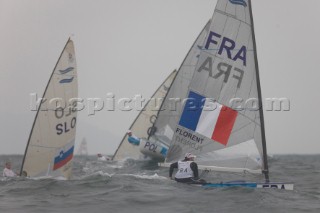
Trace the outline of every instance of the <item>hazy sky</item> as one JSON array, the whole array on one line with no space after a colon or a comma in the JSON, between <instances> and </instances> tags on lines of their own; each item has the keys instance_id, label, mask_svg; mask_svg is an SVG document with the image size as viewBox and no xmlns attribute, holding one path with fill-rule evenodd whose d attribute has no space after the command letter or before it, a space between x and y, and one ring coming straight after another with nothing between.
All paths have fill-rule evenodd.
<instances>
[{"instance_id":1,"label":"hazy sky","mask_svg":"<svg viewBox=\"0 0 320 213\"><path fill-rule=\"evenodd\" d=\"M193 42L213 13L216 0L34 0L0 0L0 95L1 99L0 110L0 154L23 154L36 112L30 111L30 93L36 93L41 97L56 62L69 36L71 36L75 44L79 79L79 98L100 98L105 101L109 92L115 94L115 99L126 97L131 98L138 94L148 98L172 70L179 67ZM320 153L320 141L318 137L320 113L318 109L320 87L319 83L320 15L320 0L252 0L254 21L263 98L289 98L291 107L289 111L265 111L265 120L268 153ZM110 154L114 152L125 132L139 111L108 111L103 109L90 117L86 110L80 112L78 120L77 145L86 137L90 154L99 152Z\"/></svg>"}]
</instances>

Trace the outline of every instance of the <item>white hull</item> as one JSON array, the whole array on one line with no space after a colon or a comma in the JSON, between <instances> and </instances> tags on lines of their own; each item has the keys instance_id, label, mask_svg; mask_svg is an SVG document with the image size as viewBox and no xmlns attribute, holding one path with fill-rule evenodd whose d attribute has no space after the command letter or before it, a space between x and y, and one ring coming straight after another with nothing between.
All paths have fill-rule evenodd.
<instances>
[{"instance_id":1,"label":"white hull","mask_svg":"<svg viewBox=\"0 0 320 213\"><path fill-rule=\"evenodd\" d=\"M167 150L167 148L162 145L152 142L148 141L144 139L141 139L139 147L140 148L140 152L144 155L152 159L162 161L165 159L165 155L166 151L164 154L164 149Z\"/></svg>"},{"instance_id":2,"label":"white hull","mask_svg":"<svg viewBox=\"0 0 320 213\"><path fill-rule=\"evenodd\" d=\"M279 182L273 183L272 182L266 183L246 182L229 182L225 183L208 183L203 185L204 188L216 188L235 187L256 188L259 189L278 189L289 190L293 190L294 186L294 184L292 183L283 183Z\"/></svg>"}]
</instances>

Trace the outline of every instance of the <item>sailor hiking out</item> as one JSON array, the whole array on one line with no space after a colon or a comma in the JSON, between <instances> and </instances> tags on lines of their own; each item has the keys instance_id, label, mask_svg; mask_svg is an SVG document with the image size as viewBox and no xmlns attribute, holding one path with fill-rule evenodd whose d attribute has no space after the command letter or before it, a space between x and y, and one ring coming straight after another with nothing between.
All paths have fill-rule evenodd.
<instances>
[{"instance_id":1,"label":"sailor hiking out","mask_svg":"<svg viewBox=\"0 0 320 213\"><path fill-rule=\"evenodd\" d=\"M139 146L140 144L140 138L136 137L138 136L133 135L131 130L128 130L127 132L128 138L128 142L134 145Z\"/></svg>"},{"instance_id":2,"label":"sailor hiking out","mask_svg":"<svg viewBox=\"0 0 320 213\"><path fill-rule=\"evenodd\" d=\"M5 164L5 167L3 171L3 177L14 177L18 175L11 169L11 162L7 161Z\"/></svg>"},{"instance_id":3,"label":"sailor hiking out","mask_svg":"<svg viewBox=\"0 0 320 213\"><path fill-rule=\"evenodd\" d=\"M169 176L173 180L172 175L175 168L178 169L174 179L178 182L185 183L198 184L205 183L205 180L201 179L199 179L199 175L197 163L194 162L194 158L197 156L190 154L192 153L186 153L185 158L184 160L173 163L170 165Z\"/></svg>"}]
</instances>

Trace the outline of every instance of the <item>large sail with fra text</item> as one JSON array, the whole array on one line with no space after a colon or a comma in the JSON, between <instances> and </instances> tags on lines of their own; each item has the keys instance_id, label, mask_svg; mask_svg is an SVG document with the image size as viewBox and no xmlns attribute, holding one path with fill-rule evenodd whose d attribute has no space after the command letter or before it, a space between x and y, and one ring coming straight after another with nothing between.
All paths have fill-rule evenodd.
<instances>
[{"instance_id":1,"label":"large sail with fra text","mask_svg":"<svg viewBox=\"0 0 320 213\"><path fill-rule=\"evenodd\" d=\"M166 163L171 163L184 158L185 153L190 152L197 156L196 161L200 168L228 171L247 171L255 173L265 173L268 181L268 170L262 109L259 76L250 0L218 0L209 29L201 49L187 93L187 99L181 110L175 127L171 145L167 153Z\"/></svg>"},{"instance_id":2,"label":"large sail with fra text","mask_svg":"<svg viewBox=\"0 0 320 213\"><path fill-rule=\"evenodd\" d=\"M75 98L78 98L77 70L74 46L73 41L69 39L64 48L52 73L39 106L37 112L29 138L25 152L21 169L21 174L30 177L38 177L42 176L71 178L72 172L72 161L74 150L77 117L76 102Z\"/></svg>"}]
</instances>

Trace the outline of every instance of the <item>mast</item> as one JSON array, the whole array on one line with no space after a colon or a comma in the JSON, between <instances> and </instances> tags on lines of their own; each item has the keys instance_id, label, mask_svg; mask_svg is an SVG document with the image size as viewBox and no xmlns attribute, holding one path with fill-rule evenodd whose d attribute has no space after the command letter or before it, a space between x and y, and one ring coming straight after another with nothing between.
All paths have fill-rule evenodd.
<instances>
[{"instance_id":1,"label":"mast","mask_svg":"<svg viewBox=\"0 0 320 213\"><path fill-rule=\"evenodd\" d=\"M29 135L28 142L26 146L26 148L24 154L22 163L20 171L20 175L22 175L24 165L26 156L30 142L33 131L38 115L41 108L42 103L42 99L44 98L48 88L49 84L50 83L53 76L55 70L61 58L64 51L68 44L71 39L70 36L64 47L60 55L59 59L58 59L54 68L52 72L48 82L45 89L41 100L39 106L33 123L32 128Z\"/></svg>"},{"instance_id":2,"label":"mast","mask_svg":"<svg viewBox=\"0 0 320 213\"><path fill-rule=\"evenodd\" d=\"M256 71L257 88L258 94L258 99L260 107L259 113L260 115L261 125L260 123L262 140L263 154L263 160L264 168L262 172L264 173L266 182L269 182L269 173L267 155L266 141L265 134L264 120L263 111L262 100L261 89L259 73L259 69L257 55L257 51L255 37L254 29L253 16L252 11L251 0L248 0L250 15L251 22L252 28L251 26L253 42L254 54L255 63Z\"/></svg>"}]
</instances>

